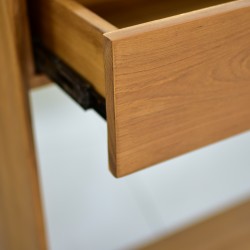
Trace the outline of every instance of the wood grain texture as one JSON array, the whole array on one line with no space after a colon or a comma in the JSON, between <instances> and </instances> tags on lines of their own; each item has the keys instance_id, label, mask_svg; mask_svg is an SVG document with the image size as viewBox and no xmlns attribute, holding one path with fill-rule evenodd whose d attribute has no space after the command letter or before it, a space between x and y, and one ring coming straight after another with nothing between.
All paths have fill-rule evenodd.
<instances>
[{"instance_id":1,"label":"wood grain texture","mask_svg":"<svg viewBox=\"0 0 250 250\"><path fill-rule=\"evenodd\" d=\"M76 1L68 0L40 0L38 1L30 1L30 10L33 34L40 39L41 39L45 46L57 55L81 75L93 84L96 90L103 96L105 96L105 78L103 52L103 33L110 31L117 29L116 28L87 9L82 5Z\"/></svg>"},{"instance_id":2,"label":"wood grain texture","mask_svg":"<svg viewBox=\"0 0 250 250\"><path fill-rule=\"evenodd\" d=\"M115 174L116 172L116 161L117 163L116 154L117 150L116 149L116 130L115 119L116 121L115 112L115 93L114 88L112 84L106 84L106 111L108 127L108 148L109 164L109 168L111 172ZM112 83L113 81L113 56L112 45L108 40L104 40L106 41L105 48L104 52L105 58L106 83Z\"/></svg>"},{"instance_id":3,"label":"wood grain texture","mask_svg":"<svg viewBox=\"0 0 250 250\"><path fill-rule=\"evenodd\" d=\"M250 201L248 201L228 210L206 220L171 236L166 237L145 246L136 249L147 250L194 250L250 250Z\"/></svg>"},{"instance_id":4,"label":"wood grain texture","mask_svg":"<svg viewBox=\"0 0 250 250\"><path fill-rule=\"evenodd\" d=\"M216 5L227 2L231 0L202 0L204 1L196 0L181 0L175 1L157 0L151 1L153 0L76 0L82 3L88 8L92 11L119 28L122 28L155 20L196 10L207 7Z\"/></svg>"},{"instance_id":5,"label":"wood grain texture","mask_svg":"<svg viewBox=\"0 0 250 250\"><path fill-rule=\"evenodd\" d=\"M110 56L106 55L111 61L107 63L107 93L113 91L113 96L107 96L107 111L109 131L109 140L116 143L111 143L109 148L110 154L116 157L109 162L114 175L119 177L201 147L244 131L250 128L250 0L241 0L229 3L128 28L123 29L105 34L107 47L111 47Z\"/></svg>"},{"instance_id":6,"label":"wood grain texture","mask_svg":"<svg viewBox=\"0 0 250 250\"><path fill-rule=\"evenodd\" d=\"M25 59L27 55L20 52L20 48L25 48L24 40L23 34L17 34L18 28L27 24L25 20L25 1L4 0L0 0L0 101L0 250L45 250L46 246L41 203L35 157L27 95L28 85L29 69L24 69L29 66Z\"/></svg>"},{"instance_id":7,"label":"wood grain texture","mask_svg":"<svg viewBox=\"0 0 250 250\"><path fill-rule=\"evenodd\" d=\"M27 80L28 81L24 84L28 84L30 88L32 88L45 85L49 83L50 81L43 75L37 75L35 71L33 56L31 41L30 31L29 26L29 21L27 17L28 15L27 11L26 4L16 4L15 6L16 10L12 12L12 17L15 22L14 33L15 31L17 51L21 62L20 67L21 65L22 71L22 72Z\"/></svg>"}]
</instances>

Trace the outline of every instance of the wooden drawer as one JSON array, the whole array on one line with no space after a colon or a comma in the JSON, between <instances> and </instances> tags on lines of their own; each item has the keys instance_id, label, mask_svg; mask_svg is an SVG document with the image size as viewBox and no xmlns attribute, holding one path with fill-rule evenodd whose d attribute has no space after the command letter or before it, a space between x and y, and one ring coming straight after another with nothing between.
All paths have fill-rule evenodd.
<instances>
[{"instance_id":1,"label":"wooden drawer","mask_svg":"<svg viewBox=\"0 0 250 250\"><path fill-rule=\"evenodd\" d=\"M110 168L114 175L119 177L217 141L246 130L250 128L250 0L229 1L215 0L206 1L190 0L171 1L157 0L153 1L139 0L39 0L30 2L33 33L47 47L80 74L92 83L97 92L106 98Z\"/></svg>"}]
</instances>

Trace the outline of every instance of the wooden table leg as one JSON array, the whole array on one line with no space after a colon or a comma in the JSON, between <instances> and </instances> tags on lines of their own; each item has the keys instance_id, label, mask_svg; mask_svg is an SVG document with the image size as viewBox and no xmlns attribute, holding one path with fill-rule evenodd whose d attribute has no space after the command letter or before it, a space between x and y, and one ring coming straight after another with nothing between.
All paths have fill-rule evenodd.
<instances>
[{"instance_id":1,"label":"wooden table leg","mask_svg":"<svg viewBox=\"0 0 250 250\"><path fill-rule=\"evenodd\" d=\"M19 12L25 10L25 1L5 0L0 0L0 250L46 250L46 245L41 202L33 141L28 102L28 87L24 86L27 81L27 74L23 71L26 63L20 55L21 40L23 33L18 34L17 26L22 27L25 16ZM20 14L21 20L15 20Z\"/></svg>"}]
</instances>

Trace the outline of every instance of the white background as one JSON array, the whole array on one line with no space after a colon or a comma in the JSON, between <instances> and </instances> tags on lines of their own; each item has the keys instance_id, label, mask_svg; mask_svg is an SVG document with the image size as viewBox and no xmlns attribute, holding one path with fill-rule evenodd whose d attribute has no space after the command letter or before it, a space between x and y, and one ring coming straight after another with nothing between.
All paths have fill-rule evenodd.
<instances>
[{"instance_id":1,"label":"white background","mask_svg":"<svg viewBox=\"0 0 250 250\"><path fill-rule=\"evenodd\" d=\"M250 197L250 132L242 134L158 165L121 179L116 179L108 172L106 122L93 111L84 111L60 90L57 86L53 85L32 91L31 98L35 138L38 152L39 166L50 250L105 250L130 249L139 244L144 243L162 235L169 234L217 211L223 209L230 204L239 202L245 198Z\"/></svg>"}]
</instances>

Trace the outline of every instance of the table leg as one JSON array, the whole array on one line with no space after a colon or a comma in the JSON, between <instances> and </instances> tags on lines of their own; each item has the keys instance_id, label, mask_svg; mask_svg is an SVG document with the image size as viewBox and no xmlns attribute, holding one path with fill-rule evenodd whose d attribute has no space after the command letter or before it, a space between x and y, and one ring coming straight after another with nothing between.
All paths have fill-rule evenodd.
<instances>
[{"instance_id":1,"label":"table leg","mask_svg":"<svg viewBox=\"0 0 250 250\"><path fill-rule=\"evenodd\" d=\"M5 0L0 0L0 250L46 250L46 245L45 234L39 186L32 132L28 99L28 85L27 75L24 71L26 63L20 53L21 44L23 35L16 27L22 27L25 14L19 11L25 11L25 1ZM19 17L23 17L18 20L15 18Z\"/></svg>"}]
</instances>

